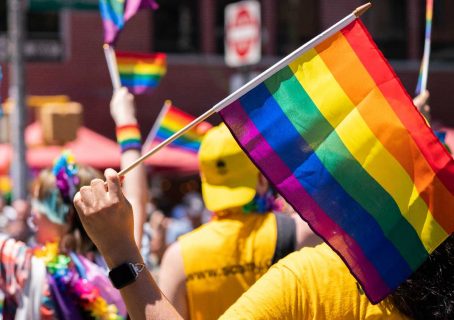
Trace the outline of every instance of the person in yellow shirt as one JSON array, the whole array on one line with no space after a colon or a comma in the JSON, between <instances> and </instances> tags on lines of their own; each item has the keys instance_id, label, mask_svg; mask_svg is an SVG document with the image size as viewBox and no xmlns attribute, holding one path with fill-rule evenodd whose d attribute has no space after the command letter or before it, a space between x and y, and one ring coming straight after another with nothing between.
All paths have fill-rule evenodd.
<instances>
[{"instance_id":1,"label":"person in yellow shirt","mask_svg":"<svg viewBox=\"0 0 454 320\"><path fill-rule=\"evenodd\" d=\"M394 306L386 302L373 305L367 298L361 288L344 263L328 245L322 244L314 248L305 248L286 257L273 266L267 273L236 301L220 319L339 319L407 319Z\"/></svg>"},{"instance_id":2,"label":"person in yellow shirt","mask_svg":"<svg viewBox=\"0 0 454 320\"><path fill-rule=\"evenodd\" d=\"M181 237L165 253L160 269L159 284L165 295L183 316L188 319L216 319L232 304L279 259L301 246L301 238L297 241L295 221L291 217L281 214L273 214L272 207L274 196L269 193L269 187L267 182L252 163L236 142L225 125L221 124L207 132L202 142L199 154L203 198L206 206L213 214L212 221ZM309 242L313 233L308 230L304 241ZM297 218L299 227L301 219Z\"/></svg>"},{"instance_id":3,"label":"person in yellow shirt","mask_svg":"<svg viewBox=\"0 0 454 320\"><path fill-rule=\"evenodd\" d=\"M434 319L439 320L454 319L454 237L452 233L430 256L412 276L398 287L395 292L379 304L374 305L369 301L356 281L340 258L325 244L312 248L305 248L282 259L263 276L222 315L220 319L391 319ZM110 169L105 172L107 188L102 180L94 181L90 187L84 187L74 200L81 220L91 238L105 258L108 265L113 270L125 270L121 266L144 263L134 242L132 212L131 207L121 191L118 173ZM119 287L132 319L182 319L180 315L156 284L150 273L143 270L128 276L127 271L121 274L129 280ZM195 252L202 260L204 252ZM184 274L181 255L179 266ZM221 292L217 297L226 292L220 287Z\"/></svg>"},{"instance_id":4,"label":"person in yellow shirt","mask_svg":"<svg viewBox=\"0 0 454 320\"><path fill-rule=\"evenodd\" d=\"M305 249L284 258L234 303L220 319L306 319L377 319L400 318L441 320L454 318L454 237L452 233L430 256L426 262L405 282L384 301L376 306L369 302L346 267L343 267L340 259L324 245L318 246L311 250ZM133 238L133 220L131 207L122 193L117 172L109 168L105 173L107 189L102 180L95 180L90 187L82 188L74 200L81 220L89 235L105 258L109 268L118 271L126 264L142 264L143 260ZM178 319L182 318L156 284L149 272L142 270L130 276L125 272L122 276L130 280L118 287L127 306L128 312L132 319ZM311 291L314 282L317 287ZM305 281L314 281L311 285Z\"/></svg>"}]
</instances>

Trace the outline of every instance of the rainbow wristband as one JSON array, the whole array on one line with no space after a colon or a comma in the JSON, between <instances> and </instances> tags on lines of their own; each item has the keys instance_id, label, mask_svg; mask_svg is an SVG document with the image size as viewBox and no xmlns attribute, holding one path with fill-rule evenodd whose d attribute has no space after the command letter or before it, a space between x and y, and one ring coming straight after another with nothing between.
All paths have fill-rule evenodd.
<instances>
[{"instance_id":1,"label":"rainbow wristband","mask_svg":"<svg viewBox=\"0 0 454 320\"><path fill-rule=\"evenodd\" d=\"M116 130L117 141L120 146L122 154L123 153L129 150L136 150L141 151L142 146L141 141L141 134L139 129L138 124L128 124L130 125L125 125L117 127Z\"/></svg>"}]
</instances>

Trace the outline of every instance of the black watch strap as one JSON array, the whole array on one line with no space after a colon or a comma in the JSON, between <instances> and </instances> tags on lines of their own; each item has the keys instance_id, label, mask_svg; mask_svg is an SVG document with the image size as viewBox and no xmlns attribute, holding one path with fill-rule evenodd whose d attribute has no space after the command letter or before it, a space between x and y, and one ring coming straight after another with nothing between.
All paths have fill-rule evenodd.
<instances>
[{"instance_id":1,"label":"black watch strap","mask_svg":"<svg viewBox=\"0 0 454 320\"><path fill-rule=\"evenodd\" d=\"M126 262L110 270L109 274L109 278L111 282L116 289L121 289L130 284L134 282L137 278L140 272L145 269L145 265L141 263L134 263Z\"/></svg>"}]
</instances>

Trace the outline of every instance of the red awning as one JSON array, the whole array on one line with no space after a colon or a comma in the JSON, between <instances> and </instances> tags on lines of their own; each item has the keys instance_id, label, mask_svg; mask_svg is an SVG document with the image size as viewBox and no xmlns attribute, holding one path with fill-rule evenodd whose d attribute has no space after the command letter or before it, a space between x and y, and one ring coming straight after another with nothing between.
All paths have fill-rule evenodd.
<instances>
[{"instance_id":1,"label":"red awning","mask_svg":"<svg viewBox=\"0 0 454 320\"><path fill-rule=\"evenodd\" d=\"M66 144L65 146L52 146L44 145L42 135L42 130L40 124L36 122L27 127L25 133L25 139L27 143L27 159L28 165L32 168L39 169L52 166L54 159L65 149L70 149L74 155L78 163L88 165L100 169L111 167L116 168L120 168L120 151L117 143L85 127L81 127L78 131L76 140ZM166 170L178 172L193 173L198 171L197 155L181 150L168 147L161 150L158 153L147 159L146 164L150 165L159 170ZM11 159L11 149L9 144L0 144L0 173L7 173Z\"/></svg>"},{"instance_id":2,"label":"red awning","mask_svg":"<svg viewBox=\"0 0 454 320\"><path fill-rule=\"evenodd\" d=\"M162 170L170 171L175 170L178 172L191 173L195 173L199 171L198 160L197 154L186 150L174 147L166 147L156 153L145 160L145 163L152 166ZM150 150L159 143L154 142L148 149L144 151L144 153Z\"/></svg>"}]
</instances>

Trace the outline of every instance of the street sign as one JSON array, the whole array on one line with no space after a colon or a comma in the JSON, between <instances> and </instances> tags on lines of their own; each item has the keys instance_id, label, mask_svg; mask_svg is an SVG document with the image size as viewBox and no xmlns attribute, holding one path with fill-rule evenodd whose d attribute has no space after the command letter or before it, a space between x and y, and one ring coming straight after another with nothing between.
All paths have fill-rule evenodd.
<instances>
[{"instance_id":1,"label":"street sign","mask_svg":"<svg viewBox=\"0 0 454 320\"><path fill-rule=\"evenodd\" d=\"M227 5L225 9L225 61L228 66L235 67L254 64L259 62L261 57L261 34L260 11L260 5L258 1L251 1L247 0Z\"/></svg>"}]
</instances>

